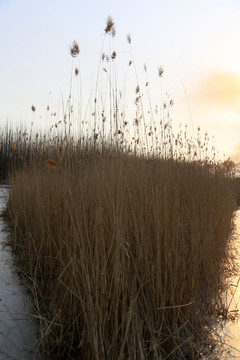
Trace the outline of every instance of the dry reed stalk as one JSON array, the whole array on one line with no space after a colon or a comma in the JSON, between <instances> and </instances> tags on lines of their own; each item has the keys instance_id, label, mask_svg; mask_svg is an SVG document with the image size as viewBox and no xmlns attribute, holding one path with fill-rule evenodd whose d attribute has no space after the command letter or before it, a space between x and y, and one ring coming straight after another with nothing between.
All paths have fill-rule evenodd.
<instances>
[{"instance_id":1,"label":"dry reed stalk","mask_svg":"<svg viewBox=\"0 0 240 360\"><path fill-rule=\"evenodd\" d=\"M11 148L14 152L16 149L16 142L13 142L11 145Z\"/></svg>"},{"instance_id":2,"label":"dry reed stalk","mask_svg":"<svg viewBox=\"0 0 240 360\"><path fill-rule=\"evenodd\" d=\"M63 147L64 146L60 145L58 155L59 162L62 162L64 156L64 152Z\"/></svg>"}]
</instances>

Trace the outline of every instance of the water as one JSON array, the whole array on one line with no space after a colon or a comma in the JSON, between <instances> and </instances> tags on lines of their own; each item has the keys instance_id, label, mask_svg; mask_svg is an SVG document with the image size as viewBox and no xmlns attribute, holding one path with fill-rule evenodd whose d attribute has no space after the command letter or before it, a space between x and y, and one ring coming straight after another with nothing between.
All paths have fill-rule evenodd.
<instances>
[{"instance_id":1,"label":"water","mask_svg":"<svg viewBox=\"0 0 240 360\"><path fill-rule=\"evenodd\" d=\"M222 294L222 300L228 309L228 316L223 316L218 318L217 321L213 320L212 324L216 324L210 328L213 330L213 337L216 341L217 346L214 349L212 353L201 358L201 360L214 360L219 359L223 360L240 359L240 209L236 214L235 220L236 230L236 235L234 239L234 251L236 267L236 273L228 276L227 281L228 285L226 293Z\"/></svg>"},{"instance_id":2,"label":"water","mask_svg":"<svg viewBox=\"0 0 240 360\"><path fill-rule=\"evenodd\" d=\"M16 272L16 266L14 266L13 259L10 248L4 244L7 238L7 234L4 230L5 225L0 217L0 360L27 360L44 359L40 356L39 347L39 340L40 336L39 331L39 327L37 322L33 315L33 310L31 306L26 288L21 284ZM8 196L8 189L0 186L0 212L2 211L6 203Z\"/></svg>"},{"instance_id":3,"label":"water","mask_svg":"<svg viewBox=\"0 0 240 360\"><path fill-rule=\"evenodd\" d=\"M236 237L234 241L234 247L236 247L236 256L237 274L230 276L229 280L229 288L225 297L226 302L229 308L230 316L233 319L229 321L223 321L219 330L219 335L222 340L223 344L223 350L222 354L221 359L240 359L240 209L236 214L235 222L236 228Z\"/></svg>"}]
</instances>

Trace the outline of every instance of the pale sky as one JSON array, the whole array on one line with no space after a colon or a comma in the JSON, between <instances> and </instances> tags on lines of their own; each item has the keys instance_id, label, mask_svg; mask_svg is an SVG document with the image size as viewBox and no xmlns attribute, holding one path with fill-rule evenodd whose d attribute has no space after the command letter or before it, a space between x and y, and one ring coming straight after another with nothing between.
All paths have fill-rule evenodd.
<instances>
[{"instance_id":1,"label":"pale sky","mask_svg":"<svg viewBox=\"0 0 240 360\"><path fill-rule=\"evenodd\" d=\"M72 59L69 53L69 46L75 39L80 47L80 63L83 94L84 99L88 99L96 77L106 18L111 14L116 26L116 37L114 41L119 61L119 82L124 76L130 56L126 35L130 32L132 39L132 47L140 81L145 81L143 63L147 65L153 105L161 100L157 68L161 65L164 70L162 85L163 91L168 93L173 100L172 117L174 125L194 123L195 132L199 125L203 132L207 131L210 136L214 136L217 149L227 157L232 154L234 159L240 161L240 0L164 0L132 1L88 0L0 0L0 121L3 126L7 121L14 126L21 124L28 126L33 120L35 129L48 128L53 122L45 112L48 105L57 112L61 113L61 96L68 97ZM128 88L135 89L134 77L130 74ZM34 118L31 109L32 104L37 108Z\"/></svg>"}]
</instances>

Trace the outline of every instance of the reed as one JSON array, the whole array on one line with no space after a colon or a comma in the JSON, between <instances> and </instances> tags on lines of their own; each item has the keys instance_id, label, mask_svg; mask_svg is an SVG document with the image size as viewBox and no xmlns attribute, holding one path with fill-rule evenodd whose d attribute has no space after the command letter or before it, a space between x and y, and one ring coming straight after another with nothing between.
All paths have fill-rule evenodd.
<instances>
[{"instance_id":1,"label":"reed","mask_svg":"<svg viewBox=\"0 0 240 360\"><path fill-rule=\"evenodd\" d=\"M137 81L135 96L136 115L133 124L129 124L121 107L124 106L123 97L119 95L114 68L117 53L111 46L109 55L101 53L94 97L92 101L92 112L88 133L86 117L79 119L81 131L78 135L71 133L72 109L75 97L69 96L63 119L51 126L51 135L34 134L30 137L19 130L16 137L8 135L2 146L7 148L7 159L15 159L9 168L11 190L5 215L12 230L12 246L17 254L20 272L28 279L41 326L44 348L57 359L97 359L101 360L150 359L196 359L205 350L212 333L208 325L209 316L215 314L223 306L220 291L224 285L224 272L229 262L229 240L232 233L235 201L231 178L223 164L217 162L214 154L210 158L207 133L202 139L199 128L196 139L189 138L185 129L174 135L172 128L170 112L173 101L168 98L160 110L152 111L153 107L148 96L151 123L147 125L146 112L136 69L135 73ZM101 65L107 74L107 109L98 89ZM104 36L115 37L115 25L111 17L107 20ZM69 51L74 61L81 50L75 41ZM54 134L53 130L59 128L59 123L63 124L63 131ZM135 65L133 55L127 66ZM158 68L159 76L163 76L163 68ZM132 42L129 34L127 40L130 46Z\"/></svg>"},{"instance_id":2,"label":"reed","mask_svg":"<svg viewBox=\"0 0 240 360\"><path fill-rule=\"evenodd\" d=\"M33 281L42 327L45 331L45 343L56 358L76 357L88 359L165 359L170 353L172 359L185 358L186 354L192 358L199 354L199 344L207 335L204 312L213 313L220 301L219 290L223 284L223 269L227 262L228 239L231 233L234 204L232 188L227 178L213 172L213 168L196 163L182 163L172 160L133 158L116 154L112 157L102 156L93 153L87 162L83 159L62 169L50 166L17 173L11 184L12 188L8 204L8 215L14 229L15 239L12 247L17 251L22 271Z\"/></svg>"}]
</instances>

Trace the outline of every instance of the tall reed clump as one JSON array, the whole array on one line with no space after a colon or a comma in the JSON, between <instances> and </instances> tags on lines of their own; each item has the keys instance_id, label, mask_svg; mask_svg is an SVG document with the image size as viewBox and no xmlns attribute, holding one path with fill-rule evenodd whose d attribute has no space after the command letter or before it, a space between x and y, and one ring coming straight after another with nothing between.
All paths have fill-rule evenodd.
<instances>
[{"instance_id":1,"label":"tall reed clump","mask_svg":"<svg viewBox=\"0 0 240 360\"><path fill-rule=\"evenodd\" d=\"M57 144L57 139L52 137L48 133L43 134L35 133L34 135L32 129L28 132L20 128L14 129L9 126L0 127L0 183L8 181L9 177L14 175L15 172L23 169L30 168L32 163L38 164L38 166L42 166L49 157L53 157L56 153L56 150L61 146L60 141L60 137L59 135Z\"/></svg>"},{"instance_id":2,"label":"tall reed clump","mask_svg":"<svg viewBox=\"0 0 240 360\"><path fill-rule=\"evenodd\" d=\"M232 227L232 217L234 204L230 182L221 174L214 174L211 167L196 163L182 163L172 160L153 160L119 155L112 158L101 156L93 156L91 161L78 161L73 169L37 169L18 173L13 181L7 210L15 235L13 246L18 254L22 270L32 281L36 308L39 312L44 339L49 351L57 358L112 359L180 359L197 357L206 336L204 316L207 306L210 313L219 305L219 288L222 284L222 273L227 261L227 246Z\"/></svg>"},{"instance_id":3,"label":"tall reed clump","mask_svg":"<svg viewBox=\"0 0 240 360\"><path fill-rule=\"evenodd\" d=\"M11 189L6 214L12 229L12 245L18 256L21 271L29 280L42 331L42 339L46 349L57 359L139 360L197 358L210 338L205 316L212 314L222 306L219 289L224 285L223 273L228 261L228 243L232 228L232 221L235 204L231 180L225 173L225 169L209 159L208 134L202 140L199 128L196 140L188 138L186 128L174 137L170 114L173 101L168 99L154 110L149 97L143 97L133 57L128 63L128 70L132 65L137 81L134 96L135 116L132 124L125 111L125 87L119 89L115 64L117 53L109 40L108 53L101 53L94 94L90 108L91 118L87 121L87 110L83 118L82 107L78 108L79 133L72 134L75 100L71 93L73 78L70 83L70 94L64 113L64 118L51 126L52 136L39 138L36 134L26 146L27 159L21 167L18 159L10 179ZM17 160L22 153L21 144L26 144L22 139L12 140L12 152ZM108 18L104 36L115 37L115 26L112 19ZM76 58L81 51L75 41L70 49L71 57ZM61 123L64 127L63 134L53 133ZM127 39L132 55L131 38L129 34ZM72 74L79 75L79 68L72 69ZM160 66L158 71L161 78L164 71ZM104 84L104 91L99 89L99 84ZM101 66L106 77L100 74ZM147 80L145 87L150 88Z\"/></svg>"}]
</instances>

